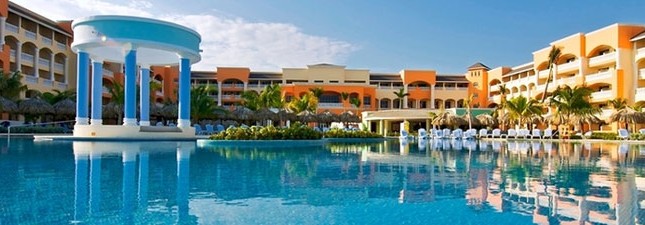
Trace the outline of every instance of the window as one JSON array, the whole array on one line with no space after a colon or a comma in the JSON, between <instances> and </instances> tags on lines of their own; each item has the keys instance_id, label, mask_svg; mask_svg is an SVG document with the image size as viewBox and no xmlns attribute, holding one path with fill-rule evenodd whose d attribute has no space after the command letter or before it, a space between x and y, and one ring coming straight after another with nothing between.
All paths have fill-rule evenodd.
<instances>
[{"instance_id":1,"label":"window","mask_svg":"<svg viewBox=\"0 0 645 225\"><path fill-rule=\"evenodd\" d=\"M606 50L601 50L598 55L602 55L609 54L610 53L610 49L604 49Z\"/></svg>"},{"instance_id":2,"label":"window","mask_svg":"<svg viewBox=\"0 0 645 225\"><path fill-rule=\"evenodd\" d=\"M330 80L329 83L339 83L339 81L337 80Z\"/></svg>"},{"instance_id":3,"label":"window","mask_svg":"<svg viewBox=\"0 0 645 225\"><path fill-rule=\"evenodd\" d=\"M363 100L363 104L366 105L371 105L371 97L364 97Z\"/></svg>"},{"instance_id":4,"label":"window","mask_svg":"<svg viewBox=\"0 0 645 225\"><path fill-rule=\"evenodd\" d=\"M314 80L314 83L322 83L325 81L321 80Z\"/></svg>"},{"instance_id":5,"label":"window","mask_svg":"<svg viewBox=\"0 0 645 225\"><path fill-rule=\"evenodd\" d=\"M576 59L574 58L570 58L566 60L566 63L574 62Z\"/></svg>"}]
</instances>

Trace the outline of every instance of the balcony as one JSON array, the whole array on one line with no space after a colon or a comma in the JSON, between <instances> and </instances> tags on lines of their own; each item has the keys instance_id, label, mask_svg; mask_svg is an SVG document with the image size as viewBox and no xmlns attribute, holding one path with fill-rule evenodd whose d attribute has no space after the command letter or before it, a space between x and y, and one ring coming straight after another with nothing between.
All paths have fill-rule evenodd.
<instances>
[{"instance_id":1,"label":"balcony","mask_svg":"<svg viewBox=\"0 0 645 225\"><path fill-rule=\"evenodd\" d=\"M641 69L638 71L639 75L639 79L641 79L645 80L645 68L643 69Z\"/></svg>"},{"instance_id":2,"label":"balcony","mask_svg":"<svg viewBox=\"0 0 645 225\"><path fill-rule=\"evenodd\" d=\"M50 64L50 60L41 58L38 59L39 65L43 66L45 66L40 68L44 68L46 67L48 68Z\"/></svg>"},{"instance_id":3,"label":"balcony","mask_svg":"<svg viewBox=\"0 0 645 225\"><path fill-rule=\"evenodd\" d=\"M66 44L64 43L56 42L56 45L58 49L62 50L66 50L67 48Z\"/></svg>"},{"instance_id":4,"label":"balcony","mask_svg":"<svg viewBox=\"0 0 645 225\"><path fill-rule=\"evenodd\" d=\"M573 87L577 84L577 80L576 76L570 76L572 77L568 77L560 79L559 82L560 85L567 85L571 87Z\"/></svg>"},{"instance_id":5,"label":"balcony","mask_svg":"<svg viewBox=\"0 0 645 225\"><path fill-rule=\"evenodd\" d=\"M104 86L102 88L102 93L105 94L109 94L110 92L109 93L109 88Z\"/></svg>"},{"instance_id":6,"label":"balcony","mask_svg":"<svg viewBox=\"0 0 645 225\"><path fill-rule=\"evenodd\" d=\"M68 88L68 84L60 82L56 82L56 88L60 89L64 89L63 90Z\"/></svg>"},{"instance_id":7,"label":"balcony","mask_svg":"<svg viewBox=\"0 0 645 225\"><path fill-rule=\"evenodd\" d=\"M490 85L489 92L495 92L499 91L499 86L497 85L492 85L491 87Z\"/></svg>"},{"instance_id":8,"label":"balcony","mask_svg":"<svg viewBox=\"0 0 645 225\"><path fill-rule=\"evenodd\" d=\"M635 59L638 60L642 58L645 58L645 47L640 47L642 48L637 49Z\"/></svg>"},{"instance_id":9,"label":"balcony","mask_svg":"<svg viewBox=\"0 0 645 225\"><path fill-rule=\"evenodd\" d=\"M612 98L613 96L612 90L606 90L602 91L594 92L591 94L591 100L595 102L599 101L608 100Z\"/></svg>"},{"instance_id":10,"label":"balcony","mask_svg":"<svg viewBox=\"0 0 645 225\"><path fill-rule=\"evenodd\" d=\"M548 78L549 72L549 70L547 69L543 70L537 72L538 76L539 79Z\"/></svg>"},{"instance_id":11,"label":"balcony","mask_svg":"<svg viewBox=\"0 0 645 225\"><path fill-rule=\"evenodd\" d=\"M48 45L52 45L53 44L53 40L47 37L43 36L41 36L42 42Z\"/></svg>"},{"instance_id":12,"label":"balcony","mask_svg":"<svg viewBox=\"0 0 645 225\"><path fill-rule=\"evenodd\" d=\"M102 69L103 76L110 77L114 77L114 73L111 71L106 69Z\"/></svg>"},{"instance_id":13,"label":"balcony","mask_svg":"<svg viewBox=\"0 0 645 225\"><path fill-rule=\"evenodd\" d=\"M558 73L561 73L570 72L574 70L578 70L579 68L579 60L575 60L575 61L570 62L558 65L557 64L557 69Z\"/></svg>"},{"instance_id":14,"label":"balcony","mask_svg":"<svg viewBox=\"0 0 645 225\"><path fill-rule=\"evenodd\" d=\"M19 33L19 29L18 26L7 22L6 24L5 22L5 29L11 32L15 33Z\"/></svg>"},{"instance_id":15,"label":"balcony","mask_svg":"<svg viewBox=\"0 0 645 225\"><path fill-rule=\"evenodd\" d=\"M15 62L16 51L15 49L11 49L10 52L10 60Z\"/></svg>"},{"instance_id":16,"label":"balcony","mask_svg":"<svg viewBox=\"0 0 645 225\"><path fill-rule=\"evenodd\" d=\"M645 87L640 87L642 88L637 88L636 92L636 96L635 100L636 102L641 101L645 101Z\"/></svg>"},{"instance_id":17,"label":"balcony","mask_svg":"<svg viewBox=\"0 0 645 225\"><path fill-rule=\"evenodd\" d=\"M53 81L48 79L40 78L42 84L45 86L53 87L54 86L54 82Z\"/></svg>"},{"instance_id":18,"label":"balcony","mask_svg":"<svg viewBox=\"0 0 645 225\"><path fill-rule=\"evenodd\" d=\"M154 93L158 96L163 96L163 94L164 96L163 91L157 91Z\"/></svg>"},{"instance_id":19,"label":"balcony","mask_svg":"<svg viewBox=\"0 0 645 225\"><path fill-rule=\"evenodd\" d=\"M37 37L36 33L28 30L25 30L25 36L29 39L36 40L37 38Z\"/></svg>"},{"instance_id":20,"label":"balcony","mask_svg":"<svg viewBox=\"0 0 645 225\"><path fill-rule=\"evenodd\" d=\"M589 60L589 67L593 67L602 65L615 62L616 58L616 52L612 52L610 53L609 53L593 57L592 56Z\"/></svg>"},{"instance_id":21,"label":"balcony","mask_svg":"<svg viewBox=\"0 0 645 225\"><path fill-rule=\"evenodd\" d=\"M25 52L21 53L21 60L23 60L23 64L25 62L32 62L28 64L32 65L34 60L34 56L27 53L23 53Z\"/></svg>"},{"instance_id":22,"label":"balcony","mask_svg":"<svg viewBox=\"0 0 645 225\"><path fill-rule=\"evenodd\" d=\"M602 109L602 111L598 114L598 118L604 120L605 120L611 116L611 115L614 111L614 109Z\"/></svg>"},{"instance_id":23,"label":"balcony","mask_svg":"<svg viewBox=\"0 0 645 225\"><path fill-rule=\"evenodd\" d=\"M585 80L587 84L594 82L611 78L613 73L613 70L609 70L607 71L599 72L594 74L590 74L585 77Z\"/></svg>"},{"instance_id":24,"label":"balcony","mask_svg":"<svg viewBox=\"0 0 645 225\"><path fill-rule=\"evenodd\" d=\"M343 107L343 103L319 103L318 106L320 108L341 108Z\"/></svg>"},{"instance_id":25,"label":"balcony","mask_svg":"<svg viewBox=\"0 0 645 225\"><path fill-rule=\"evenodd\" d=\"M38 82L38 77L37 77L30 75L25 75L24 78L26 82L26 83L31 84L37 84Z\"/></svg>"},{"instance_id":26,"label":"balcony","mask_svg":"<svg viewBox=\"0 0 645 225\"><path fill-rule=\"evenodd\" d=\"M64 64L60 63L54 63L54 70L62 73L64 70Z\"/></svg>"}]
</instances>

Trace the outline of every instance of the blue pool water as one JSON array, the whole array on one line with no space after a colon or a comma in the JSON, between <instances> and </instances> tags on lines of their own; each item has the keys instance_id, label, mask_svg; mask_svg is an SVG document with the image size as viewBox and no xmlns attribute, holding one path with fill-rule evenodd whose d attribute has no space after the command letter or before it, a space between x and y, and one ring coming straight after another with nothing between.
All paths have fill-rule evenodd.
<instances>
[{"instance_id":1,"label":"blue pool water","mask_svg":"<svg viewBox=\"0 0 645 225\"><path fill-rule=\"evenodd\" d=\"M329 143L319 148L275 147L209 147L190 142L34 142L29 139L0 140L0 224L173 224L468 224L561 224L586 222L596 224L643 224L645 220L645 145L601 143L574 144L551 142L481 142L441 141L400 143L397 139L374 143Z\"/></svg>"}]
</instances>

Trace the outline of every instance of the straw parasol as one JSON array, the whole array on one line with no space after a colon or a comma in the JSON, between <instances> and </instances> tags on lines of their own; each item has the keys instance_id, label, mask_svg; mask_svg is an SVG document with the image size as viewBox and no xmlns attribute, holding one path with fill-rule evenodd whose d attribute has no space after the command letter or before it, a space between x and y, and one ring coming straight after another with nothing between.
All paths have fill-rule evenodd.
<instances>
[{"instance_id":1,"label":"straw parasol","mask_svg":"<svg viewBox=\"0 0 645 225\"><path fill-rule=\"evenodd\" d=\"M109 102L109 103L103 106L103 117L108 118L115 118L119 119L121 118L116 118L123 114L123 106L118 104L114 102Z\"/></svg>"},{"instance_id":2,"label":"straw parasol","mask_svg":"<svg viewBox=\"0 0 645 225\"><path fill-rule=\"evenodd\" d=\"M359 122L361 121L359 117L350 111L346 111L339 115L340 122Z\"/></svg>"},{"instance_id":3,"label":"straw parasol","mask_svg":"<svg viewBox=\"0 0 645 225\"><path fill-rule=\"evenodd\" d=\"M433 118L432 124L436 126L446 125L451 126L455 126L462 125L468 122L464 120L464 119L449 112L444 112L437 115L434 120Z\"/></svg>"},{"instance_id":4,"label":"straw parasol","mask_svg":"<svg viewBox=\"0 0 645 225\"><path fill-rule=\"evenodd\" d=\"M325 111L323 112L316 115L316 116L319 122L326 123L334 122L339 120L338 116L334 114L329 111Z\"/></svg>"},{"instance_id":5,"label":"straw parasol","mask_svg":"<svg viewBox=\"0 0 645 225\"><path fill-rule=\"evenodd\" d=\"M76 104L73 100L69 99L65 99L60 101L59 101L53 105L54 112L58 115L65 115L67 116L76 114Z\"/></svg>"},{"instance_id":6,"label":"straw parasol","mask_svg":"<svg viewBox=\"0 0 645 225\"><path fill-rule=\"evenodd\" d=\"M242 120L247 120L253 117L254 116L254 112L246 107L242 106L236 106L234 110L232 111L232 115L235 116L235 119Z\"/></svg>"},{"instance_id":7,"label":"straw parasol","mask_svg":"<svg viewBox=\"0 0 645 225\"><path fill-rule=\"evenodd\" d=\"M496 119L491 116L492 115L486 114L481 114L476 116L477 120L483 125L489 127L491 127L495 125L496 123Z\"/></svg>"},{"instance_id":8,"label":"straw parasol","mask_svg":"<svg viewBox=\"0 0 645 225\"><path fill-rule=\"evenodd\" d=\"M626 107L621 109L614 112L609 118L608 123L615 122L630 124L629 123L633 124L645 122L645 113L643 112L639 112L630 107Z\"/></svg>"},{"instance_id":9,"label":"straw parasol","mask_svg":"<svg viewBox=\"0 0 645 225\"><path fill-rule=\"evenodd\" d=\"M258 120L276 120L277 118L277 114L269 109L265 108L263 108L261 109L256 111L254 115L254 117Z\"/></svg>"},{"instance_id":10,"label":"straw parasol","mask_svg":"<svg viewBox=\"0 0 645 225\"><path fill-rule=\"evenodd\" d=\"M277 113L278 117L281 121L292 120L294 120L296 117L294 113L290 111L284 109L280 109Z\"/></svg>"},{"instance_id":11,"label":"straw parasol","mask_svg":"<svg viewBox=\"0 0 645 225\"><path fill-rule=\"evenodd\" d=\"M48 103L42 99L38 98L32 98L21 101L18 105L18 110L19 112L24 114L39 115L51 113L54 113L54 108Z\"/></svg>"},{"instance_id":12,"label":"straw parasol","mask_svg":"<svg viewBox=\"0 0 645 225\"><path fill-rule=\"evenodd\" d=\"M465 114L462 116L461 117L465 122L466 126L468 123L468 118L470 117L472 125L473 126L478 126L482 124L479 120L479 119L472 115L472 113L470 114Z\"/></svg>"},{"instance_id":13,"label":"straw parasol","mask_svg":"<svg viewBox=\"0 0 645 225\"><path fill-rule=\"evenodd\" d=\"M317 120L316 116L313 112L306 110L297 114L297 118L302 122L316 122Z\"/></svg>"},{"instance_id":14,"label":"straw parasol","mask_svg":"<svg viewBox=\"0 0 645 225\"><path fill-rule=\"evenodd\" d=\"M10 100L3 97L0 97L0 112L14 112L18 111L18 107L16 103Z\"/></svg>"}]
</instances>

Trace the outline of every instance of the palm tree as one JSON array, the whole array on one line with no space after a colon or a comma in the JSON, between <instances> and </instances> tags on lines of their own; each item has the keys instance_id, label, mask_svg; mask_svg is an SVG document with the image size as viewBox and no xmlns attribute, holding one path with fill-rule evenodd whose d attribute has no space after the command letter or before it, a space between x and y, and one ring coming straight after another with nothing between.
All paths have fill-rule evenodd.
<instances>
[{"instance_id":1,"label":"palm tree","mask_svg":"<svg viewBox=\"0 0 645 225\"><path fill-rule=\"evenodd\" d=\"M582 120L578 119L574 120L573 118L584 118L600 112L601 110L592 106L588 101L593 90L587 87L582 86L582 87L577 86L573 88L567 86L559 87L555 90L550 98L550 102L549 105L555 107L556 111L555 113L562 117L565 122L566 120L568 125L574 125L578 122L581 126Z\"/></svg>"},{"instance_id":2,"label":"palm tree","mask_svg":"<svg viewBox=\"0 0 645 225\"><path fill-rule=\"evenodd\" d=\"M111 96L111 98L109 102L106 106L112 108L107 110L112 111L116 113L117 117L117 121L122 121L123 115L123 110L125 97L124 88L122 84L118 82L114 82L112 85L107 87L109 92Z\"/></svg>"},{"instance_id":3,"label":"palm tree","mask_svg":"<svg viewBox=\"0 0 645 225\"><path fill-rule=\"evenodd\" d=\"M531 119L542 114L542 108L539 104L536 99L528 99L523 96L519 96L512 99L507 102L506 109L508 110L510 119L518 123L518 125L523 124L529 125Z\"/></svg>"},{"instance_id":4,"label":"palm tree","mask_svg":"<svg viewBox=\"0 0 645 225\"><path fill-rule=\"evenodd\" d=\"M310 88L309 91L314 94L312 95L319 99L324 92L323 88L319 87L313 87L315 88Z\"/></svg>"},{"instance_id":5,"label":"palm tree","mask_svg":"<svg viewBox=\"0 0 645 225\"><path fill-rule=\"evenodd\" d=\"M541 103L545 102L549 84L551 82L553 75L553 68L556 62L557 62L561 55L561 49L558 47L552 46L552 47L549 53L548 67L549 71L547 80L545 86L544 92L543 93Z\"/></svg>"},{"instance_id":6,"label":"palm tree","mask_svg":"<svg viewBox=\"0 0 645 225\"><path fill-rule=\"evenodd\" d=\"M70 90L61 91L57 90L53 90L53 94L52 92L46 92L42 94L42 99L53 105L63 100L69 99L70 100L75 100L76 98L76 94L74 91Z\"/></svg>"},{"instance_id":7,"label":"palm tree","mask_svg":"<svg viewBox=\"0 0 645 225\"><path fill-rule=\"evenodd\" d=\"M403 101L404 97L409 96L410 94L405 92L404 88L400 88L399 91L392 92L396 95L399 102L400 109L403 109Z\"/></svg>"},{"instance_id":8,"label":"palm tree","mask_svg":"<svg viewBox=\"0 0 645 225\"><path fill-rule=\"evenodd\" d=\"M349 98L349 93L345 92L341 92L340 95L343 102L343 108L345 104Z\"/></svg>"},{"instance_id":9,"label":"palm tree","mask_svg":"<svg viewBox=\"0 0 645 225\"><path fill-rule=\"evenodd\" d=\"M226 110L217 106L216 102L214 100L209 94L212 91L206 86L199 86L191 88L191 103L190 101L191 107L191 116L195 124L202 118L210 117L214 115L216 111L225 112Z\"/></svg>"},{"instance_id":10,"label":"palm tree","mask_svg":"<svg viewBox=\"0 0 645 225\"><path fill-rule=\"evenodd\" d=\"M360 112L360 107L362 103L360 99L356 98L351 98L349 101L353 106L357 108L356 116L357 114L358 116L359 110Z\"/></svg>"},{"instance_id":11,"label":"palm tree","mask_svg":"<svg viewBox=\"0 0 645 225\"><path fill-rule=\"evenodd\" d=\"M622 109L626 107L628 107L627 100L623 98L614 98L616 99L609 100L608 103L609 105L613 105L612 106L616 111Z\"/></svg>"},{"instance_id":12,"label":"palm tree","mask_svg":"<svg viewBox=\"0 0 645 225\"><path fill-rule=\"evenodd\" d=\"M318 98L316 97L315 96L313 92L307 92L309 93L305 93L302 97L292 100L288 105L288 107L294 114L298 114L304 111L315 112L318 104Z\"/></svg>"},{"instance_id":13,"label":"palm tree","mask_svg":"<svg viewBox=\"0 0 645 225\"><path fill-rule=\"evenodd\" d=\"M260 107L259 100L259 95L256 91L248 90L241 93L242 102L241 105L253 111L257 111Z\"/></svg>"},{"instance_id":14,"label":"palm tree","mask_svg":"<svg viewBox=\"0 0 645 225\"><path fill-rule=\"evenodd\" d=\"M274 85L270 85L266 86L264 90L262 90L258 97L259 99L260 108L281 108L285 105L284 104L282 97L281 88L279 84L272 84Z\"/></svg>"},{"instance_id":15,"label":"palm tree","mask_svg":"<svg viewBox=\"0 0 645 225\"><path fill-rule=\"evenodd\" d=\"M506 86L505 84L499 84L500 97L501 97L500 103L497 107L496 113L497 111L498 117L496 118L505 118L506 104L507 101L506 96L510 91ZM505 130L505 126L506 124L504 120L501 124L500 122L501 128L503 130Z\"/></svg>"},{"instance_id":16,"label":"palm tree","mask_svg":"<svg viewBox=\"0 0 645 225\"><path fill-rule=\"evenodd\" d=\"M0 97L16 102L20 97L20 93L27 91L27 86L21 83L22 75L18 72L14 72L10 74L6 75L0 69L0 91Z\"/></svg>"}]
</instances>

